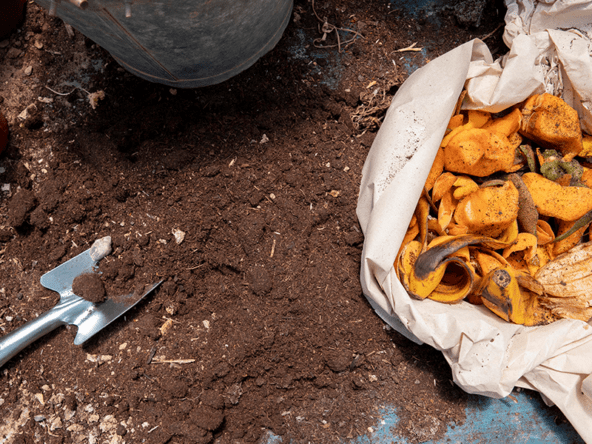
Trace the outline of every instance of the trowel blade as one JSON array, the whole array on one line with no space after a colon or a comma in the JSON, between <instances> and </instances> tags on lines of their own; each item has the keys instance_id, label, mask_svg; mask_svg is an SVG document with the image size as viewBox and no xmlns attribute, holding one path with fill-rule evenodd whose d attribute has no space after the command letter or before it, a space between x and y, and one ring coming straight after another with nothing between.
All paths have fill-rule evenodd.
<instances>
[{"instance_id":1,"label":"trowel blade","mask_svg":"<svg viewBox=\"0 0 592 444\"><path fill-rule=\"evenodd\" d=\"M58 292L62 298L66 294L70 293L74 279L78 276L85 273L91 273L96 265L98 263L90 257L90 248L71 259L46 273L41 277L40 281L43 286L51 290Z\"/></svg>"},{"instance_id":2,"label":"trowel blade","mask_svg":"<svg viewBox=\"0 0 592 444\"><path fill-rule=\"evenodd\" d=\"M87 307L71 324L78 326L78 330L74 342L75 346L83 343L106 326L135 306L138 302L161 284L162 281L146 287L143 292L138 292L123 296L113 297L100 304Z\"/></svg>"}]
</instances>

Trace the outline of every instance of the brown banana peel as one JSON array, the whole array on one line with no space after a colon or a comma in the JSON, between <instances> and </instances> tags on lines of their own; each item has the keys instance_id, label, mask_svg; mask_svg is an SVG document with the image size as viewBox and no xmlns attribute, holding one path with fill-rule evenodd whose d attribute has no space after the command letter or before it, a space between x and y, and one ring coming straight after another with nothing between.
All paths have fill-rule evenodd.
<instances>
[{"instance_id":1,"label":"brown banana peel","mask_svg":"<svg viewBox=\"0 0 592 444\"><path fill-rule=\"evenodd\" d=\"M511 267L507 267L494 270L484 277L481 283L480 294L484 305L494 313L506 321L527 326L544 325L555 321L556 317L547 309L539 304L537 294L525 287L521 287L516 271Z\"/></svg>"},{"instance_id":2,"label":"brown banana peel","mask_svg":"<svg viewBox=\"0 0 592 444\"><path fill-rule=\"evenodd\" d=\"M461 236L441 236L432 241L425 252L421 253L421 244L416 241L411 242L402 250L399 266L400 280L411 295L416 298L421 299L430 298L438 301L450 303L458 302L468 295L472 289L475 278L475 269L470 263L470 253L467 247L471 245L485 245L491 248L500 248L509 245L487 237L471 235Z\"/></svg>"}]
</instances>

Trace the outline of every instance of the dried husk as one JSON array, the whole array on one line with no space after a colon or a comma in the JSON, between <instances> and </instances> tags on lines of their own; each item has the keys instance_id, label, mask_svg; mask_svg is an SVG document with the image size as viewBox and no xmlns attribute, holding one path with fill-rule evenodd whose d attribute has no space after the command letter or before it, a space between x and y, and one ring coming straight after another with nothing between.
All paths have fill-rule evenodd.
<instances>
[{"instance_id":1,"label":"dried husk","mask_svg":"<svg viewBox=\"0 0 592 444\"><path fill-rule=\"evenodd\" d=\"M543 284L546 293L558 297L566 297L581 298L587 300L592 300L592 242L587 242L574 247L569 251L558 256L556 258L539 269L535 276L536 279Z\"/></svg>"}]
</instances>

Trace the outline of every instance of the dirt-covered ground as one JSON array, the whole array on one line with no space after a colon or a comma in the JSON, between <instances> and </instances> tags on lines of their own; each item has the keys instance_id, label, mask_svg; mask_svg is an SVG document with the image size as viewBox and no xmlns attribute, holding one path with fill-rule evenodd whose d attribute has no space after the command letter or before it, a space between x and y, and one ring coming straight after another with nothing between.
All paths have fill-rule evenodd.
<instances>
[{"instance_id":1,"label":"dirt-covered ground","mask_svg":"<svg viewBox=\"0 0 592 444\"><path fill-rule=\"evenodd\" d=\"M75 30L71 37L64 23L30 2L25 21L19 29L0 42L0 109L9 122L10 142L0 157L0 336L11 331L56 305L59 295L40 286L40 276L88 248L98 238L111 235L114 252L99 263L106 295L113 298L162 280L162 285L131 311L80 347L72 345L77 328L63 327L36 342L0 369L0 443L210 443L259 442L269 431L288 442L340 443L373 431L383 406L396 406L401 421L392 434L413 441L438 440L450 425L462 423L468 396L452 384L449 368L443 357L428 346L417 346L384 326L363 297L358 279L363 238L355 214L362 165L390 100L412 69L475 37L485 38L495 55L505 52L501 37L504 11L502 1L455 1L435 12L405 10L404 2L337 0L315 2L296 0L290 24L278 46L248 70L220 85L186 91L150 83L126 73L104 50ZM360 36L348 47L336 47L335 33L329 33L322 49L313 44L320 36L318 15L337 27L355 30ZM414 44L423 51L400 51Z\"/></svg>"}]
</instances>

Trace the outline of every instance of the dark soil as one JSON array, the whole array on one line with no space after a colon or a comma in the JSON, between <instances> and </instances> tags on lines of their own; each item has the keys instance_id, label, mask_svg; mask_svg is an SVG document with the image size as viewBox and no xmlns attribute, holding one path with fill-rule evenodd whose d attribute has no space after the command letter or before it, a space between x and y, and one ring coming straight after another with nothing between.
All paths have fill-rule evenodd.
<instances>
[{"instance_id":1,"label":"dark soil","mask_svg":"<svg viewBox=\"0 0 592 444\"><path fill-rule=\"evenodd\" d=\"M268 430L288 441L327 443L349 440L367 432L380 421L381 407L396 406L401 420L393 435L419 441L441 438L448 426L463 422L467 395L451 383L450 369L441 354L426 346L417 346L384 325L363 297L358 278L363 240L355 212L362 165L392 97L408 74L402 59L415 54L394 52L417 42L430 60L474 37L486 37L495 54L506 52L500 40L504 9L489 1L477 23L466 2L454 2L439 12L437 27L420 12L412 17L396 2L333 0L316 3L317 13L337 26L355 29L365 36L346 48L314 48L313 40L322 36L311 2L297 0L292 20L278 46L248 70L223 84L195 90L177 90L144 81L125 72L106 52L76 31L72 38L63 23L29 2L25 24L0 44L0 107L9 121L10 142L0 158L2 191L0 197L0 327L4 335L56 305L59 295L40 286L40 276L86 249L99 237L112 236L114 252L99 263L108 296L121 295L162 280L163 284L129 312L80 347L74 346L75 328L63 327L33 344L0 369L0 436L14 442L206 443L257 442ZM91 109L86 92L106 92L96 109ZM296 47L304 49L305 57L293 56ZM334 35L327 36L327 44L336 44Z\"/></svg>"},{"instance_id":2,"label":"dark soil","mask_svg":"<svg viewBox=\"0 0 592 444\"><path fill-rule=\"evenodd\" d=\"M96 304L106 301L106 291L100 275L95 273L84 273L74 278L72 285L72 292L76 295Z\"/></svg>"}]
</instances>

